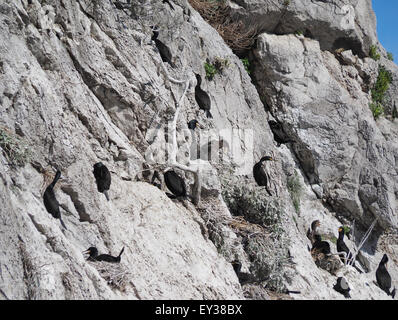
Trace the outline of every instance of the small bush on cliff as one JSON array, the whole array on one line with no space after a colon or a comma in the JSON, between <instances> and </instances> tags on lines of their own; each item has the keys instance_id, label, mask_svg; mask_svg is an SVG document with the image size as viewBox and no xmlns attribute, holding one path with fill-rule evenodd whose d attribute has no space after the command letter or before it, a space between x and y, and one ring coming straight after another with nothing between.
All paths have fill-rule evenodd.
<instances>
[{"instance_id":1,"label":"small bush on cliff","mask_svg":"<svg viewBox=\"0 0 398 320\"><path fill-rule=\"evenodd\" d=\"M371 90L372 102L369 106L372 112L375 119L379 118L384 112L385 94L387 91L391 82L392 82L392 77L391 73L382 66L380 66L377 80L374 86Z\"/></svg>"},{"instance_id":2,"label":"small bush on cliff","mask_svg":"<svg viewBox=\"0 0 398 320\"><path fill-rule=\"evenodd\" d=\"M281 293L286 289L285 282L290 276L285 270L285 266L289 261L288 247L289 243L286 237L279 238L277 241L268 235L263 233L255 234L250 238L247 238L244 244L245 251L251 261L250 270L256 280L260 282L264 282L266 288L272 291Z\"/></svg>"},{"instance_id":3,"label":"small bush on cliff","mask_svg":"<svg viewBox=\"0 0 398 320\"><path fill-rule=\"evenodd\" d=\"M394 61L394 58L392 53L390 52L387 53L387 57L390 61Z\"/></svg>"},{"instance_id":4,"label":"small bush on cliff","mask_svg":"<svg viewBox=\"0 0 398 320\"><path fill-rule=\"evenodd\" d=\"M249 58L242 58L241 60L245 68L245 69L250 76L251 71L250 68L250 63L248 59Z\"/></svg>"},{"instance_id":5,"label":"small bush on cliff","mask_svg":"<svg viewBox=\"0 0 398 320\"><path fill-rule=\"evenodd\" d=\"M243 216L247 221L264 226L269 232L280 231L279 226L283 212L283 209L277 198L271 198L267 193L265 189L246 181L246 179L231 175L227 181L225 177L221 177L222 183L222 195L231 213L236 216Z\"/></svg>"},{"instance_id":6,"label":"small bush on cliff","mask_svg":"<svg viewBox=\"0 0 398 320\"><path fill-rule=\"evenodd\" d=\"M384 103L384 99L386 91L388 90L389 86L392 81L392 74L382 66L379 68L379 72L377 80L374 86L371 91L372 98L374 102L380 103Z\"/></svg>"},{"instance_id":7,"label":"small bush on cliff","mask_svg":"<svg viewBox=\"0 0 398 320\"><path fill-rule=\"evenodd\" d=\"M206 77L209 81L213 80L214 76L219 73L223 73L224 69L228 68L230 64L228 60L229 59L224 59L220 57L215 57L214 62L212 64L208 58L204 65L206 76Z\"/></svg>"},{"instance_id":8,"label":"small bush on cliff","mask_svg":"<svg viewBox=\"0 0 398 320\"><path fill-rule=\"evenodd\" d=\"M376 61L380 60L380 56L381 57L379 53L378 52L377 47L376 45L372 45L370 48L369 53L369 57L375 60Z\"/></svg>"},{"instance_id":9,"label":"small bush on cliff","mask_svg":"<svg viewBox=\"0 0 398 320\"><path fill-rule=\"evenodd\" d=\"M21 138L7 129L0 127L0 146L3 151L5 156L10 164L13 165L23 166L30 160L31 153L26 142Z\"/></svg>"},{"instance_id":10,"label":"small bush on cliff","mask_svg":"<svg viewBox=\"0 0 398 320\"><path fill-rule=\"evenodd\" d=\"M284 213L283 205L278 198L270 197L267 193L264 188L259 187L247 178L235 176L231 173L226 174L221 174L222 196L230 211L233 215L240 217L239 223L235 223L235 226L240 226L247 231L243 232L236 231L239 236L243 237L242 243L245 251L249 258L250 262L250 272L256 282L262 282L267 289L277 292L283 292L286 288L284 283L288 280L290 276L284 267L289 259L288 249L289 245L289 241L282 225L282 220Z\"/></svg>"},{"instance_id":11,"label":"small bush on cliff","mask_svg":"<svg viewBox=\"0 0 398 320\"><path fill-rule=\"evenodd\" d=\"M369 107L372 112L374 119L376 120L381 116L384 114L384 108L382 104L380 103L371 103L370 102Z\"/></svg>"},{"instance_id":12,"label":"small bush on cliff","mask_svg":"<svg viewBox=\"0 0 398 320\"><path fill-rule=\"evenodd\" d=\"M206 78L211 81L214 77L217 72L216 67L214 65L207 62L204 65L205 70L206 74Z\"/></svg>"}]
</instances>

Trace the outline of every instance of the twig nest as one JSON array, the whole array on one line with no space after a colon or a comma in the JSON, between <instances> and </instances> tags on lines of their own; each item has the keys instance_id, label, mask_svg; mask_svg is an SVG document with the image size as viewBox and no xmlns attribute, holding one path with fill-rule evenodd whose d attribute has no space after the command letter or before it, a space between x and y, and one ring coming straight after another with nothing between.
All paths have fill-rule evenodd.
<instances>
[{"instance_id":1,"label":"twig nest","mask_svg":"<svg viewBox=\"0 0 398 320\"><path fill-rule=\"evenodd\" d=\"M124 265L120 263L112 263L101 261L89 261L88 263L94 267L98 271L102 278L106 281L109 286L113 288L121 291L125 291L127 285L132 277L131 273L128 268Z\"/></svg>"}]
</instances>

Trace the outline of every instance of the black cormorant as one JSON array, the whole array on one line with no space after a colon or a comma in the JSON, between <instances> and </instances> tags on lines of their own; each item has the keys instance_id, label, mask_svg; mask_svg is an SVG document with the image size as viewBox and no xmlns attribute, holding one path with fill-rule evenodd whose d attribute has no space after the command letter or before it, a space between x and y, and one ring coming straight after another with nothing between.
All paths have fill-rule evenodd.
<instances>
[{"instance_id":1,"label":"black cormorant","mask_svg":"<svg viewBox=\"0 0 398 320\"><path fill-rule=\"evenodd\" d=\"M349 291L351 290L347 281L344 277L340 277L337 279L337 283L336 283L333 288L338 292L344 295L345 298L351 298Z\"/></svg>"},{"instance_id":2,"label":"black cormorant","mask_svg":"<svg viewBox=\"0 0 398 320\"><path fill-rule=\"evenodd\" d=\"M198 104L200 109L204 110L206 113L207 118L213 118L210 112L211 105L211 101L209 96L205 91L200 88L201 82L202 80L200 75L196 73L197 84L195 88L195 99Z\"/></svg>"},{"instance_id":3,"label":"black cormorant","mask_svg":"<svg viewBox=\"0 0 398 320\"><path fill-rule=\"evenodd\" d=\"M190 120L188 123L188 127L189 129L194 130L199 124L199 123L195 118L194 120Z\"/></svg>"},{"instance_id":4,"label":"black cormorant","mask_svg":"<svg viewBox=\"0 0 398 320\"><path fill-rule=\"evenodd\" d=\"M174 171L170 170L164 173L164 177L165 183L168 189L172 192L174 196L179 197L185 197L187 196L186 192L186 188L184 180Z\"/></svg>"},{"instance_id":5,"label":"black cormorant","mask_svg":"<svg viewBox=\"0 0 398 320\"><path fill-rule=\"evenodd\" d=\"M344 236L345 232L343 227L342 226L338 228L339 236L336 244L337 246L337 252L345 252L346 254L346 259L348 259L347 263L353 257L352 254L348 248L344 241ZM342 255L339 255L342 262L346 264L344 260L344 255L340 254Z\"/></svg>"},{"instance_id":6,"label":"black cormorant","mask_svg":"<svg viewBox=\"0 0 398 320\"><path fill-rule=\"evenodd\" d=\"M331 254L330 244L326 241L322 241L322 239L320 235L318 234L314 234L314 242L311 251L311 253L316 253L314 252L320 253L324 253L322 254L327 255Z\"/></svg>"},{"instance_id":7,"label":"black cormorant","mask_svg":"<svg viewBox=\"0 0 398 320\"><path fill-rule=\"evenodd\" d=\"M387 269L388 256L385 253L382 258L376 271L376 279L379 286L379 287L389 295L391 295L393 299L395 296L396 289L392 290L392 292L390 292L391 284L392 282L391 277Z\"/></svg>"},{"instance_id":8,"label":"black cormorant","mask_svg":"<svg viewBox=\"0 0 398 320\"><path fill-rule=\"evenodd\" d=\"M270 196L272 196L271 192L268 189L267 182L268 180L267 175L263 167L262 168L262 163L265 161L269 161L273 160L273 158L269 156L264 156L259 162L254 165L253 170L253 175L256 182L259 186L265 186L266 188L266 190Z\"/></svg>"},{"instance_id":9,"label":"black cormorant","mask_svg":"<svg viewBox=\"0 0 398 320\"><path fill-rule=\"evenodd\" d=\"M172 61L172 55L170 50L167 45L166 45L161 41L158 38L159 33L157 30L153 30L153 35L151 38L155 43L160 55L163 62L167 62L168 63L174 68L175 66L173 62Z\"/></svg>"},{"instance_id":10,"label":"black cormorant","mask_svg":"<svg viewBox=\"0 0 398 320\"><path fill-rule=\"evenodd\" d=\"M97 186L98 191L105 194L106 197L109 202L108 190L110 189L111 181L111 175L108 169L102 162L99 162L93 165L94 169L93 172L96 180Z\"/></svg>"},{"instance_id":11,"label":"black cormorant","mask_svg":"<svg viewBox=\"0 0 398 320\"><path fill-rule=\"evenodd\" d=\"M46 189L43 195L44 204L47 211L55 218L60 219L60 221L62 225L65 229L67 229L63 221L62 220L58 202L55 196L54 190L53 190L55 185L60 178L61 176L61 171L57 170L56 174L52 182Z\"/></svg>"},{"instance_id":12,"label":"black cormorant","mask_svg":"<svg viewBox=\"0 0 398 320\"><path fill-rule=\"evenodd\" d=\"M87 259L87 260L92 261L103 261L115 263L119 263L121 259L121 256L124 251L124 246L117 257L112 256L108 254L104 254L98 255L98 251L96 247L90 247L90 248L83 252L83 253L87 254L88 252L89 256Z\"/></svg>"}]
</instances>

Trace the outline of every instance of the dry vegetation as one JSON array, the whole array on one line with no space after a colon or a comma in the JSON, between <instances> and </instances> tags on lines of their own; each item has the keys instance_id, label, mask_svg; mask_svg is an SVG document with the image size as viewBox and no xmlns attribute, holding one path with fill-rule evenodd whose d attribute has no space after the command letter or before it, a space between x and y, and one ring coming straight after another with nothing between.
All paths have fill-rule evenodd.
<instances>
[{"instance_id":1,"label":"dry vegetation","mask_svg":"<svg viewBox=\"0 0 398 320\"><path fill-rule=\"evenodd\" d=\"M106 280L108 285L113 288L121 291L125 291L126 286L129 282L131 278L131 273L123 264L119 263L111 263L99 261L89 262L93 267L95 267L101 276L103 278Z\"/></svg>"},{"instance_id":2,"label":"dry vegetation","mask_svg":"<svg viewBox=\"0 0 398 320\"><path fill-rule=\"evenodd\" d=\"M242 21L234 21L231 16L230 9L226 4L226 0L188 0L192 7L199 12L202 17L214 28L215 28L224 40L227 45L236 53L241 53L248 49L250 49L254 43L257 32L257 28L246 28Z\"/></svg>"}]
</instances>

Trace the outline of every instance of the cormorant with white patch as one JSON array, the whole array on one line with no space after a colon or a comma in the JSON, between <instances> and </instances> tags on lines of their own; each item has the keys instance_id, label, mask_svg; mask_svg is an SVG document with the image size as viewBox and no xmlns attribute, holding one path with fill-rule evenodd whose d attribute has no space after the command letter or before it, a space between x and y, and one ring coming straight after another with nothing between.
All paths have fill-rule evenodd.
<instances>
[{"instance_id":1,"label":"cormorant with white patch","mask_svg":"<svg viewBox=\"0 0 398 320\"><path fill-rule=\"evenodd\" d=\"M379 286L379 287L394 299L396 291L395 287L390 293L391 284L392 282L391 277L387 269L388 256L385 253L382 258L376 271L376 279Z\"/></svg>"},{"instance_id":2,"label":"cormorant with white patch","mask_svg":"<svg viewBox=\"0 0 398 320\"><path fill-rule=\"evenodd\" d=\"M61 171L57 170L56 174L52 182L46 189L43 195L43 199L46 210L55 218L60 219L61 225L66 229L67 229L63 221L62 220L59 206L59 202L57 200L55 196L54 189L55 185L60 178L61 176Z\"/></svg>"},{"instance_id":3,"label":"cormorant with white patch","mask_svg":"<svg viewBox=\"0 0 398 320\"><path fill-rule=\"evenodd\" d=\"M87 260L92 261L104 261L114 263L119 263L121 260L121 256L124 251L124 246L117 257L112 256L108 254L104 254L98 255L98 251L96 247L91 247L82 253L87 254L88 252L89 256L87 259Z\"/></svg>"},{"instance_id":4,"label":"cormorant with white patch","mask_svg":"<svg viewBox=\"0 0 398 320\"><path fill-rule=\"evenodd\" d=\"M196 73L197 84L195 87L195 99L198 104L200 109L204 110L206 113L207 118L213 118L211 112L210 114L211 102L209 95L203 90L200 87L202 80L200 75Z\"/></svg>"},{"instance_id":5,"label":"cormorant with white patch","mask_svg":"<svg viewBox=\"0 0 398 320\"><path fill-rule=\"evenodd\" d=\"M105 194L106 198L108 202L109 200L108 190L110 189L111 181L111 176L110 172L106 166L101 162L94 164L94 168L93 173L95 177L97 186L97 191Z\"/></svg>"},{"instance_id":6,"label":"cormorant with white patch","mask_svg":"<svg viewBox=\"0 0 398 320\"><path fill-rule=\"evenodd\" d=\"M263 162L266 161L271 161L274 159L273 158L269 156L265 156L260 159L260 161L255 164L253 168L253 175L256 182L259 186L265 186L267 192L271 197L272 195L270 191L269 191L267 183L268 181L267 174L262 166Z\"/></svg>"},{"instance_id":7,"label":"cormorant with white patch","mask_svg":"<svg viewBox=\"0 0 398 320\"><path fill-rule=\"evenodd\" d=\"M344 277L340 277L337 279L337 283L336 283L333 288L338 292L344 295L345 298L351 298L349 291L351 290L347 281Z\"/></svg>"}]
</instances>

